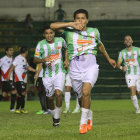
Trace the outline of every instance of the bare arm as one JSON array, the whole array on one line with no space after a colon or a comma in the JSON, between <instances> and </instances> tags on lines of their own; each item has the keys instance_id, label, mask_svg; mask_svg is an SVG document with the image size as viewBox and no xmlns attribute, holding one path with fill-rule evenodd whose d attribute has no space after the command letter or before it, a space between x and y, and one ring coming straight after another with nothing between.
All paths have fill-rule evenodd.
<instances>
[{"instance_id":1,"label":"bare arm","mask_svg":"<svg viewBox=\"0 0 140 140\"><path fill-rule=\"evenodd\" d=\"M65 49L65 50L65 57L64 66L68 72L69 65L68 54L67 49Z\"/></svg>"},{"instance_id":2,"label":"bare arm","mask_svg":"<svg viewBox=\"0 0 140 140\"><path fill-rule=\"evenodd\" d=\"M13 71L15 67L12 63L12 66L11 66L8 74L6 79L7 79L8 82L10 80L10 76Z\"/></svg>"},{"instance_id":3,"label":"bare arm","mask_svg":"<svg viewBox=\"0 0 140 140\"><path fill-rule=\"evenodd\" d=\"M38 68L36 73L35 73L34 77L35 81L37 79L39 74L42 69L42 63L41 63L37 65Z\"/></svg>"},{"instance_id":4,"label":"bare arm","mask_svg":"<svg viewBox=\"0 0 140 140\"><path fill-rule=\"evenodd\" d=\"M78 30L82 30L83 28L83 24L82 24L79 22L56 22L54 23L53 23L49 26L54 30L58 30L62 32L62 30L60 30L60 29L68 27L72 27Z\"/></svg>"},{"instance_id":5,"label":"bare arm","mask_svg":"<svg viewBox=\"0 0 140 140\"><path fill-rule=\"evenodd\" d=\"M103 43L99 43L98 50L99 48L99 50L104 56L113 67L114 69L116 67L116 63L115 60L111 59L106 51L104 46Z\"/></svg>"},{"instance_id":6,"label":"bare arm","mask_svg":"<svg viewBox=\"0 0 140 140\"><path fill-rule=\"evenodd\" d=\"M38 71L30 66L28 66L28 70L33 72L37 72Z\"/></svg>"},{"instance_id":7,"label":"bare arm","mask_svg":"<svg viewBox=\"0 0 140 140\"><path fill-rule=\"evenodd\" d=\"M121 66L121 64L118 60L117 63L117 68L123 71L126 71L127 70L127 66Z\"/></svg>"},{"instance_id":8,"label":"bare arm","mask_svg":"<svg viewBox=\"0 0 140 140\"><path fill-rule=\"evenodd\" d=\"M44 59L40 59L35 57L34 58L33 62L36 64L47 62L49 62L49 56L45 57Z\"/></svg>"}]
</instances>

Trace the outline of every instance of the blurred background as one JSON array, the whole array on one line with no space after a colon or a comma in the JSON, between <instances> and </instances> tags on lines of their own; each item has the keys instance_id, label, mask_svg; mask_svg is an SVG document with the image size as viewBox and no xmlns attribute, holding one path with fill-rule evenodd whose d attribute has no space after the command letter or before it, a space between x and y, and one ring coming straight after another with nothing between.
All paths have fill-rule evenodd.
<instances>
[{"instance_id":1,"label":"blurred background","mask_svg":"<svg viewBox=\"0 0 140 140\"><path fill-rule=\"evenodd\" d=\"M117 60L118 55L119 51L125 47L123 44L123 39L126 34L131 35L134 41L134 46L140 46L140 0L0 0L0 57L3 57L5 54L5 47L10 46L14 47L14 57L19 53L19 49L21 46L25 46L29 48L28 62L31 66L35 67L32 61L35 49L37 42L44 38L42 36L42 28L51 22L58 21L73 21L73 15L74 11L81 8L86 9L89 13L89 27L95 27L99 29L101 35L101 39L105 46L108 53L113 59ZM100 71L98 79L94 88L92 91L92 99L124 99L129 98L129 90L126 85L124 77L124 73L119 70L112 68L100 53L98 53L97 59L100 66ZM28 73L28 99L31 100L36 99L36 89L34 88L33 73Z\"/></svg>"}]
</instances>

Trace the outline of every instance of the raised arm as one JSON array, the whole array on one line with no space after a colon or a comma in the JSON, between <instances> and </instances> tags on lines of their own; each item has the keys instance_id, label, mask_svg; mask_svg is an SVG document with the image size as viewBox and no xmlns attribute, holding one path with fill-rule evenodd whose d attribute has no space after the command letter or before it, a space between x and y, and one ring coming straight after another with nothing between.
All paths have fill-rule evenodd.
<instances>
[{"instance_id":1,"label":"raised arm","mask_svg":"<svg viewBox=\"0 0 140 140\"><path fill-rule=\"evenodd\" d=\"M104 46L103 43L100 42L98 46L99 51L101 52L108 61L112 66L114 69L116 66L116 61L110 58L107 52L106 51Z\"/></svg>"},{"instance_id":2,"label":"raised arm","mask_svg":"<svg viewBox=\"0 0 140 140\"><path fill-rule=\"evenodd\" d=\"M6 79L7 79L8 82L10 80L10 76L13 71L15 67L12 63L12 66L11 66L8 74Z\"/></svg>"}]
</instances>

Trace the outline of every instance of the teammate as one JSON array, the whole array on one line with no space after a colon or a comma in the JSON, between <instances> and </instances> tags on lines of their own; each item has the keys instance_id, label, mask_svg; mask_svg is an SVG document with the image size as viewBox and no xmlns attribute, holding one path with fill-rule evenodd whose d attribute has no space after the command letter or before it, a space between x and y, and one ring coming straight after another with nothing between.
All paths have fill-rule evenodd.
<instances>
[{"instance_id":1,"label":"teammate","mask_svg":"<svg viewBox=\"0 0 140 140\"><path fill-rule=\"evenodd\" d=\"M59 126L61 109L62 105L62 93L64 86L65 76L65 72L66 72L63 65L62 48L65 47L66 49L66 46L65 42L63 38L54 37L55 35L55 33L49 26L44 29L44 35L45 39L39 42L36 48L35 54L34 57L34 62L37 63L42 63L43 65L43 78L42 78L46 93L47 98L48 96L48 102L51 115L52 113L53 119L53 125L54 127ZM56 109L54 106L54 101L53 103L54 95L56 98ZM67 52L65 58L66 60L67 58Z\"/></svg>"},{"instance_id":2,"label":"teammate","mask_svg":"<svg viewBox=\"0 0 140 140\"><path fill-rule=\"evenodd\" d=\"M40 66L39 63L37 66L38 72L35 74L36 86L38 90L38 94L40 102L42 108L43 109L39 111L35 114L48 114L48 110L47 112L48 107L48 103L46 95L45 90L42 79L43 75L43 70Z\"/></svg>"},{"instance_id":3,"label":"teammate","mask_svg":"<svg viewBox=\"0 0 140 140\"><path fill-rule=\"evenodd\" d=\"M14 69L15 73L15 83L16 89L18 93L18 96L16 109L16 113L24 113L24 114L28 113L28 111L24 109L25 103L25 96L27 92L26 91L27 76L27 72L28 70L33 72L37 72L36 70L29 66L27 61L26 58L28 54L28 52L27 48L23 47L20 50L20 55L17 56L13 62L13 63L10 69L8 74L7 79L8 81L10 78L10 76Z\"/></svg>"},{"instance_id":4,"label":"teammate","mask_svg":"<svg viewBox=\"0 0 140 140\"><path fill-rule=\"evenodd\" d=\"M96 28L91 28L87 27L88 19L88 13L85 9L80 9L74 12L74 22L59 22L53 23L51 24L51 28L55 30L59 30L59 32L61 32L65 35L67 46L69 59L70 61L70 75L72 82L72 86L74 90L78 95L79 100L82 108L81 111L82 111L80 125L79 133L82 134L87 133L87 129L90 130L92 129L92 112L90 109L90 103L91 105L90 99L90 95L91 89L94 85L97 79L98 75L98 63L97 65L96 60L97 50L98 50L103 54L110 64L114 67L116 67L116 62L112 59L110 58L105 49L100 39L100 35L98 29Z\"/></svg>"},{"instance_id":5,"label":"teammate","mask_svg":"<svg viewBox=\"0 0 140 140\"><path fill-rule=\"evenodd\" d=\"M117 67L126 73L125 76L126 81L127 85L130 90L131 99L133 104L136 109L136 113L140 113L140 109L138 104L138 100L136 94L136 89L139 95L140 93L140 48L136 47L132 45L133 43L133 41L130 35L126 35L124 38L124 44L126 47L126 48L120 51L117 64Z\"/></svg>"},{"instance_id":6,"label":"teammate","mask_svg":"<svg viewBox=\"0 0 140 140\"><path fill-rule=\"evenodd\" d=\"M15 106L16 94L17 93L14 85L13 78L13 73L11 73L10 78L10 79L8 82L6 79L10 68L14 59L13 56L13 48L11 47L7 47L5 51L6 53L6 55L0 59L1 74L2 86L2 96L5 97L9 94L7 93L11 93L11 98L10 111L13 111L11 112L15 111L14 106Z\"/></svg>"},{"instance_id":7,"label":"teammate","mask_svg":"<svg viewBox=\"0 0 140 140\"><path fill-rule=\"evenodd\" d=\"M71 93L70 95L72 84L71 85L71 80L69 74L70 73L66 74L65 88L64 98L65 100L65 106L66 106L64 111L63 112L63 113L67 113L70 112L70 103ZM76 103L76 107L73 111L72 113L79 113L80 111L80 106L78 100L78 99L77 97Z\"/></svg>"}]
</instances>

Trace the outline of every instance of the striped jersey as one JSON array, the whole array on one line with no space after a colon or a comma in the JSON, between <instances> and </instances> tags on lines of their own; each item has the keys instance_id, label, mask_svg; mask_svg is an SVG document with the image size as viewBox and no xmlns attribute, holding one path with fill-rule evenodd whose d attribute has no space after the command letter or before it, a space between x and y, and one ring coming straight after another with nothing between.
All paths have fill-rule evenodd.
<instances>
[{"instance_id":1,"label":"striped jersey","mask_svg":"<svg viewBox=\"0 0 140 140\"><path fill-rule=\"evenodd\" d=\"M99 32L97 28L92 28L88 27L87 26L86 31L77 31L73 29L70 27L68 28L71 28L64 31L63 32L64 35L66 40L68 52L69 58L69 60L71 60L77 56L79 56L83 54L90 54L97 55L97 48L98 44L100 41L100 36Z\"/></svg>"},{"instance_id":2,"label":"striped jersey","mask_svg":"<svg viewBox=\"0 0 140 140\"><path fill-rule=\"evenodd\" d=\"M49 75L47 76L52 77L52 75L55 75L59 73L60 71L65 73L66 72L63 65L63 61L62 50L63 47L66 48L66 44L64 39L60 37L58 38L59 37L54 37L54 43L50 44L46 41L46 39L43 40L38 43L35 51L34 57L41 59L43 59L48 56L49 56L49 62L44 63L43 66L43 77L45 77L45 75ZM48 63L51 63L51 65L48 65Z\"/></svg>"},{"instance_id":3,"label":"striped jersey","mask_svg":"<svg viewBox=\"0 0 140 140\"><path fill-rule=\"evenodd\" d=\"M2 81L6 81L6 79L8 75L10 68L14 59L12 58L14 57L9 57L11 58L7 57L7 55L6 55L0 59L0 63L1 73L1 79ZM13 80L13 71L10 76L10 80Z\"/></svg>"},{"instance_id":4,"label":"striped jersey","mask_svg":"<svg viewBox=\"0 0 140 140\"><path fill-rule=\"evenodd\" d=\"M126 48L122 50L119 54L118 60L119 62L125 64L123 65L127 66L126 74L136 75L140 75L140 48L136 47L133 46L131 52L128 52Z\"/></svg>"}]
</instances>

